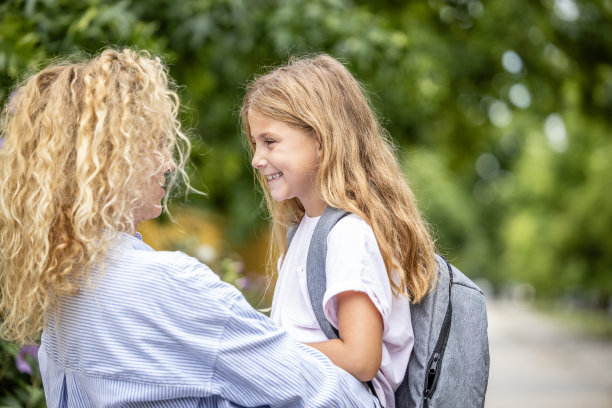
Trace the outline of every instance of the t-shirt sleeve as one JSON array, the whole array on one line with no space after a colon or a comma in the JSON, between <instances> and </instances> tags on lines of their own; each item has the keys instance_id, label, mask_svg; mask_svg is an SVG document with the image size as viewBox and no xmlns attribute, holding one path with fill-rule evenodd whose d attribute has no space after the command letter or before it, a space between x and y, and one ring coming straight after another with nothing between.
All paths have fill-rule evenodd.
<instances>
[{"instance_id":1,"label":"t-shirt sleeve","mask_svg":"<svg viewBox=\"0 0 612 408\"><path fill-rule=\"evenodd\" d=\"M328 235L328 245L326 261L327 287L323 300L323 306L326 317L334 327L338 328L337 309L337 294L348 291L357 291L367 294L383 318L385 333L392 304L392 294L388 276L379 247L372 229L364 220L355 215L349 215L338 222Z\"/></svg>"}]
</instances>

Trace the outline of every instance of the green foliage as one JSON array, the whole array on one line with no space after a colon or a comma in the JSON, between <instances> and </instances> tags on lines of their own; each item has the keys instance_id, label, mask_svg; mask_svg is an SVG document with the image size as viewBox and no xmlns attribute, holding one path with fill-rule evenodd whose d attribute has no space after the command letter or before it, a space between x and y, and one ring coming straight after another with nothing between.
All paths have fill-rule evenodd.
<instances>
[{"instance_id":1,"label":"green foliage","mask_svg":"<svg viewBox=\"0 0 612 408\"><path fill-rule=\"evenodd\" d=\"M17 360L20 350L15 346L0 340L0 408L42 408L46 407L41 378L36 357L29 354L21 353L25 361L33 373L31 374L18 371Z\"/></svg>"},{"instance_id":2,"label":"green foliage","mask_svg":"<svg viewBox=\"0 0 612 408\"><path fill-rule=\"evenodd\" d=\"M191 203L226 215L228 238L238 246L265 220L241 138L237 114L246 81L267 66L273 66L295 54L327 52L342 59L368 90L374 107L394 139L421 208L435 230L439 248L470 276L484 276L499 286L509 281L526 281L535 286L538 294L574 296L604 308L612 295L612 191L608 186L612 170L612 0L525 1L433 0L415 2L348 0L124 0L8 0L0 4L0 102L4 102L17 81L55 58L92 54L107 46L133 46L161 56L167 62L186 109L182 113L183 125L193 133L192 178L195 187L209 192L209 197L193 197ZM16 372L16 349L2 343L0 406L43 406L39 377ZM225 257L215 265L225 278L239 285L245 285L238 261ZM181 250L198 251L185 241Z\"/></svg>"},{"instance_id":3,"label":"green foliage","mask_svg":"<svg viewBox=\"0 0 612 408\"><path fill-rule=\"evenodd\" d=\"M146 2L91 0L10 0L0 5L0 101L6 98L13 83L51 58L99 51L102 47L127 45L147 49L166 60L184 103L183 124L193 132L192 178L195 186L208 192L208 197L193 197L191 204L212 209L227 216L229 238L237 244L250 236L263 219L239 128L237 113L246 81L267 66L273 66L293 54L328 52L344 61L369 92L374 108L399 146L399 152L424 213L435 228L441 250L470 275L486 277L500 285L509 280L530 281L540 294L581 294L607 302L612 293L612 232L612 194L608 188L612 148L610 119L612 112L612 4L609 0L526 1L432 0L418 2L326 0L150 0Z\"/></svg>"}]
</instances>

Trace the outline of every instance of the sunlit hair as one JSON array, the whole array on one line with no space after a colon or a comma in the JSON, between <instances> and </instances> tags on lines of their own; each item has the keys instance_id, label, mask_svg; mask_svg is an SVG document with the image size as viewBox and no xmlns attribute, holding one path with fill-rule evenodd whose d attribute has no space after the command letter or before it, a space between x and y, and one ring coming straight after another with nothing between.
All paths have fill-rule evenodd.
<instances>
[{"instance_id":1,"label":"sunlit hair","mask_svg":"<svg viewBox=\"0 0 612 408\"><path fill-rule=\"evenodd\" d=\"M166 188L169 192L179 179L191 188L184 168L190 147L189 141L181 130L178 118L179 102L177 94L171 90L166 71L159 58L152 58L146 53L125 49L121 51L106 50L97 57L81 63L57 63L34 75L15 91L3 109L0 134L5 138L0 153L0 317L3 337L19 343L36 341L44 322L45 311L52 307L57 296L76 293L82 285L91 284L88 271L92 265L100 263L117 232L135 233L135 221L138 211L146 201L146 186L151 183L151 177L173 160L175 169L168 177ZM167 194L161 206L166 209Z\"/></svg>"},{"instance_id":2,"label":"sunlit hair","mask_svg":"<svg viewBox=\"0 0 612 408\"><path fill-rule=\"evenodd\" d=\"M246 138L253 150L248 118L249 111L283 122L297 129L313 135L322 146L321 159L316 182L322 198L327 204L357 214L373 228L395 294L409 295L413 301L419 302L435 283L435 245L427 226L416 207L414 197L403 176L390 139L373 114L362 87L342 64L326 54L312 58L292 59L289 63L253 80L248 86L241 110L241 121ZM297 198L275 203L270 194L266 179L259 171L256 176L263 190L272 221L272 244L275 254L286 251L286 234L288 227L303 217L304 209ZM401 281L393 279L392 270L397 271ZM269 270L273 269L269 258Z\"/></svg>"}]
</instances>

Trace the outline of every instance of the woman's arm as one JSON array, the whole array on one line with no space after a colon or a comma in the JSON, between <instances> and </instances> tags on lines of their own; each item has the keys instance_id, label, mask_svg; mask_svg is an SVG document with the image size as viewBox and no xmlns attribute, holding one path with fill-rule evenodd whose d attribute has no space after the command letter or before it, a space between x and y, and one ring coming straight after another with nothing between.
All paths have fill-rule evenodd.
<instances>
[{"instance_id":1,"label":"woman's arm","mask_svg":"<svg viewBox=\"0 0 612 408\"><path fill-rule=\"evenodd\" d=\"M200 353L203 363L214 365L214 378L213 383L220 396L240 406L304 407L313 408L346 407L380 407L376 398L355 378L337 366L322 354L305 345L291 340L286 332L276 327L272 321L253 309L241 295L236 302L231 302L230 296L223 296L223 307L228 303L231 311L221 338L215 339L212 343L221 347L216 359ZM212 330L202 327L197 332L215 334ZM204 296L210 296L210 292L205 292Z\"/></svg>"},{"instance_id":2,"label":"woman's arm","mask_svg":"<svg viewBox=\"0 0 612 408\"><path fill-rule=\"evenodd\" d=\"M337 294L337 311L339 334L339 339L330 340L318 343L309 343L308 345L321 351L337 365L362 382L371 380L379 370L382 358L383 321L379 312L366 293L354 291L347 291Z\"/></svg>"}]
</instances>

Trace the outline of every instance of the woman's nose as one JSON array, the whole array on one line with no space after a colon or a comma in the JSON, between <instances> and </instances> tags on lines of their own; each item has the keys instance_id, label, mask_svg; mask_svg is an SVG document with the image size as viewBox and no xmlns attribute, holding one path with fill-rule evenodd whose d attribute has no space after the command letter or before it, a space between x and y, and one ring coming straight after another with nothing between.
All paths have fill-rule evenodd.
<instances>
[{"instance_id":1,"label":"woman's nose","mask_svg":"<svg viewBox=\"0 0 612 408\"><path fill-rule=\"evenodd\" d=\"M169 158L166 158L164 165L164 172L167 173L171 173L176 167L174 160L172 158L168 157Z\"/></svg>"}]
</instances>

